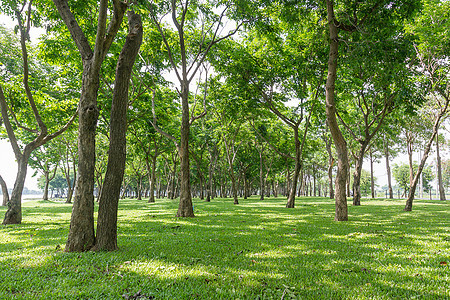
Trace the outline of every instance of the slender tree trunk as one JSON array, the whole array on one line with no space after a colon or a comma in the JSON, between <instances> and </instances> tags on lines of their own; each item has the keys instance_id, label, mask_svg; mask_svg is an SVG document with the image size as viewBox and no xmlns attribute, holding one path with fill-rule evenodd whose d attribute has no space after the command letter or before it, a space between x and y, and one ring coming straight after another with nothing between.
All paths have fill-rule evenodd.
<instances>
[{"instance_id":1,"label":"slender tree trunk","mask_svg":"<svg viewBox=\"0 0 450 300\"><path fill-rule=\"evenodd\" d=\"M289 195L288 201L286 205L286 208L294 208L295 206L295 197L297 188L298 180L299 175L301 170L301 156L300 143L298 135L298 128L294 128L294 136L296 152L295 163L295 167L294 169L292 181L291 188Z\"/></svg>"},{"instance_id":2,"label":"slender tree trunk","mask_svg":"<svg viewBox=\"0 0 450 300\"><path fill-rule=\"evenodd\" d=\"M44 187L43 200L48 201L48 192L50 179L50 175L48 170L46 170L45 172L44 170L44 174L45 182Z\"/></svg>"},{"instance_id":3,"label":"slender tree trunk","mask_svg":"<svg viewBox=\"0 0 450 300\"><path fill-rule=\"evenodd\" d=\"M117 62L113 97L112 102L110 124L110 142L107 168L101 196L99 206L97 225L97 235L94 250L104 250L111 251L117 249L117 217L118 205L125 167L126 153L126 143L128 96L129 82L133 66L141 44L143 33L141 17L132 11L128 11L129 32Z\"/></svg>"},{"instance_id":4,"label":"slender tree trunk","mask_svg":"<svg viewBox=\"0 0 450 300\"><path fill-rule=\"evenodd\" d=\"M265 179L263 167L264 166L264 162L263 155L264 149L261 149L260 154L259 152L260 160L260 175L260 200L264 200L265 192L265 183L264 179Z\"/></svg>"},{"instance_id":5,"label":"slender tree trunk","mask_svg":"<svg viewBox=\"0 0 450 300\"><path fill-rule=\"evenodd\" d=\"M351 177L350 179L351 175L351 168L349 167L348 173L346 186L347 192L346 192L348 197L351 197L352 195L350 187Z\"/></svg>"},{"instance_id":6,"label":"slender tree trunk","mask_svg":"<svg viewBox=\"0 0 450 300\"><path fill-rule=\"evenodd\" d=\"M337 69L338 49L338 30L335 23L333 0L327 0L327 17L330 35L330 44L328 66L328 72L326 86L326 111L327 119L337 152L338 160L338 168L336 178L335 201L335 221L347 221L348 217L347 200L345 191L348 171L348 159L347 144L339 128L336 118L335 93L335 85Z\"/></svg>"},{"instance_id":7,"label":"slender tree trunk","mask_svg":"<svg viewBox=\"0 0 450 300\"><path fill-rule=\"evenodd\" d=\"M176 217L194 217L191 194L190 173L189 150L189 134L190 130L189 107L188 103L189 89L190 88L186 77L181 84L182 119L180 135L181 133L180 143L178 149L180 160L180 201Z\"/></svg>"},{"instance_id":8,"label":"slender tree trunk","mask_svg":"<svg viewBox=\"0 0 450 300\"><path fill-rule=\"evenodd\" d=\"M237 190L237 186L235 177L231 164L230 169L230 174L232 193L233 198L234 202L235 205L239 204Z\"/></svg>"},{"instance_id":9,"label":"slender tree trunk","mask_svg":"<svg viewBox=\"0 0 450 300\"><path fill-rule=\"evenodd\" d=\"M388 145L386 141L386 138L384 138L384 148L386 160L386 170L388 178L388 184L389 198L392 199L393 199L392 179L392 177L389 160L389 150Z\"/></svg>"},{"instance_id":10,"label":"slender tree trunk","mask_svg":"<svg viewBox=\"0 0 450 300\"><path fill-rule=\"evenodd\" d=\"M71 203L72 201L73 193L73 189L72 187L68 187L67 196L65 203Z\"/></svg>"},{"instance_id":11,"label":"slender tree trunk","mask_svg":"<svg viewBox=\"0 0 450 300\"><path fill-rule=\"evenodd\" d=\"M441 159L439 151L439 143L438 134L436 131L436 150L437 162L438 188L441 202L446 200L444 186L443 187L442 172Z\"/></svg>"},{"instance_id":12,"label":"slender tree trunk","mask_svg":"<svg viewBox=\"0 0 450 300\"><path fill-rule=\"evenodd\" d=\"M409 167L409 182L410 186L412 186L414 178L413 161L413 146L412 141L409 137L408 139L407 144L408 155Z\"/></svg>"},{"instance_id":13,"label":"slender tree trunk","mask_svg":"<svg viewBox=\"0 0 450 300\"><path fill-rule=\"evenodd\" d=\"M353 205L357 206L361 205L361 189L360 185L362 168L363 164L364 156L367 145L367 142L362 143L360 149L355 165L355 168L353 176Z\"/></svg>"},{"instance_id":14,"label":"slender tree trunk","mask_svg":"<svg viewBox=\"0 0 450 300\"><path fill-rule=\"evenodd\" d=\"M448 97L446 100L445 108L441 110L436 119L434 123L433 130L432 134L426 145L423 155L417 171L410 185L410 188L404 211L412 211L413 202L415 195L415 191L427 159L433 142L435 137L436 137L441 118L446 113L449 102Z\"/></svg>"},{"instance_id":15,"label":"slender tree trunk","mask_svg":"<svg viewBox=\"0 0 450 300\"><path fill-rule=\"evenodd\" d=\"M211 201L212 193L213 180L212 179L212 158L211 160L210 158L210 163L208 169L208 176L207 189L207 193L206 202L210 202ZM211 156L209 157L211 158Z\"/></svg>"},{"instance_id":16,"label":"slender tree trunk","mask_svg":"<svg viewBox=\"0 0 450 300\"><path fill-rule=\"evenodd\" d=\"M333 179L333 171L334 159L331 155L331 157L329 157L328 176L329 189L330 193L329 192L330 199L334 199Z\"/></svg>"},{"instance_id":17,"label":"slender tree trunk","mask_svg":"<svg viewBox=\"0 0 450 300\"><path fill-rule=\"evenodd\" d=\"M151 170L149 170L149 174L151 174L149 183L150 189L150 193L148 203L153 203L155 202L155 198L154 193L155 195L156 174L156 167L157 157L156 153L153 157L152 155L152 163Z\"/></svg>"},{"instance_id":18,"label":"slender tree trunk","mask_svg":"<svg viewBox=\"0 0 450 300\"><path fill-rule=\"evenodd\" d=\"M371 194L373 200L375 197L375 189L374 178L373 163L372 150L370 150L370 162L371 184Z\"/></svg>"},{"instance_id":19,"label":"slender tree trunk","mask_svg":"<svg viewBox=\"0 0 450 300\"><path fill-rule=\"evenodd\" d=\"M6 183L3 179L1 175L0 177L0 184L2 191L2 206L7 206L7 204L9 201L9 196L8 189Z\"/></svg>"}]
</instances>

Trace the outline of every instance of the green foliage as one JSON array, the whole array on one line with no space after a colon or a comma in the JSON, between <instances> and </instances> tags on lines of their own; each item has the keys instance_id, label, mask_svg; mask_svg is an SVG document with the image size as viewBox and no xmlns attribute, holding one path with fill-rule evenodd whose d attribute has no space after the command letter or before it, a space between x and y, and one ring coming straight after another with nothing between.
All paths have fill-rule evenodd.
<instances>
[{"instance_id":1,"label":"green foliage","mask_svg":"<svg viewBox=\"0 0 450 300\"><path fill-rule=\"evenodd\" d=\"M176 201L160 200L153 204L134 200L121 200L119 204L119 250L114 252L65 253L62 249L68 233L71 205L59 203L38 201L25 202L23 212L26 223L19 226L1 226L0 232L0 299L121 299L139 294L147 298L164 299L289 299L370 299L418 298L445 299L450 297L450 284L447 278L450 256L449 243L450 237L449 202L417 200L415 212L399 213L404 203L397 200L371 201L360 207L349 207L351 222L339 223L333 221L334 205L330 199L318 198L302 198L298 209L290 210L283 209L284 199L267 199L262 202L252 198L235 207L226 199L216 199L209 204L194 198L196 218L182 219L173 217L177 207ZM0 213L6 210L0 207Z\"/></svg>"},{"instance_id":2,"label":"green foliage","mask_svg":"<svg viewBox=\"0 0 450 300\"><path fill-rule=\"evenodd\" d=\"M394 178L397 183L406 193L409 191L410 179L410 172L409 165L404 163L399 164L394 164L392 171ZM422 182L424 191L427 192L432 188L431 182L434 178L432 170L430 166L425 166L422 172ZM413 168L414 176L417 171L418 166L417 162L413 162Z\"/></svg>"}]
</instances>

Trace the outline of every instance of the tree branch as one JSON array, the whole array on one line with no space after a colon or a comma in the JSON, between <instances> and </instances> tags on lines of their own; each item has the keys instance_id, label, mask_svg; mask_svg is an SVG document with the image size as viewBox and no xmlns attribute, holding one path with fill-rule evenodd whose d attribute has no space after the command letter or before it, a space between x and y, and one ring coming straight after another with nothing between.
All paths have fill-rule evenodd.
<instances>
[{"instance_id":1,"label":"tree branch","mask_svg":"<svg viewBox=\"0 0 450 300\"><path fill-rule=\"evenodd\" d=\"M83 60L88 60L92 58L93 52L86 37L83 32L71 11L68 5L68 0L53 0L53 4L54 3L59 13L67 27L72 37L75 42Z\"/></svg>"}]
</instances>

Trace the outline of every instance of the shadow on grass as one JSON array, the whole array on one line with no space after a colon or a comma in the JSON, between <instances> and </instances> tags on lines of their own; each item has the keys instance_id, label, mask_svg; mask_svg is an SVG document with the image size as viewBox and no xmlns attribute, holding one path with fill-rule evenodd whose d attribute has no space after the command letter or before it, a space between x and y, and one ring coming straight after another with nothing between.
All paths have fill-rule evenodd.
<instances>
[{"instance_id":1,"label":"shadow on grass","mask_svg":"<svg viewBox=\"0 0 450 300\"><path fill-rule=\"evenodd\" d=\"M358 207L349 207L351 221L339 223L333 221L334 203L328 199L297 199L297 209L284 209L284 199L270 199L260 202L255 199L241 200L241 206L233 205L231 199L216 199L212 202L194 201L196 218L174 218L177 202L161 200L153 204L131 200L120 201L119 218L119 250L111 253L64 253L55 249L67 236L68 222L65 218L71 207L30 207L25 210L26 224L15 227L1 228L0 250L2 254L0 276L12 279L0 284L0 295L17 295L24 298L46 299L49 295L59 299L121 299L123 294L134 294L140 291L149 298L162 299L277 299L293 297L312 299L365 298L449 298L448 267L441 263L449 260L449 232L448 204L420 203L412 213L398 212L401 202L369 201ZM38 218L49 216L56 212L54 220ZM5 238L10 240L12 246L8 247ZM27 235L36 231L35 237Z\"/></svg>"}]
</instances>

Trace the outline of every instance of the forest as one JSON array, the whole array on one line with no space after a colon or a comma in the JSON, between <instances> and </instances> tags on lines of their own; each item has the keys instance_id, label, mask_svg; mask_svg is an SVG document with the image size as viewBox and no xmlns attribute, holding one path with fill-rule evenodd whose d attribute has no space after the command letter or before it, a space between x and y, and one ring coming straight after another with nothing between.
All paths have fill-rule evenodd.
<instances>
[{"instance_id":1,"label":"forest","mask_svg":"<svg viewBox=\"0 0 450 300\"><path fill-rule=\"evenodd\" d=\"M250 0L134 1L2 0L0 12L11 17L16 24L13 30L0 26L0 77L1 137L8 140L15 154L18 170L11 196L2 178L3 204L8 206L2 224L22 224L22 193L28 165L39 171L45 200L49 199L49 187L73 206L66 251L117 250L117 214L119 199L132 197L152 203L162 198L178 199L177 217L194 217L193 197L212 203L215 198L227 198L236 205L254 194L262 201L270 197L286 197L286 208L295 208L297 198L303 196L329 197L335 204L335 221L348 221L348 199L353 206L365 205L362 196L376 198L374 173L363 170L363 162L385 161L388 184L382 197L393 198L395 192L406 199L404 210L411 211L420 185L427 193L433 176L427 156L435 150L440 200L444 200L450 179L449 160L440 160L439 147L446 147L445 125L450 97L450 32L450 2L437 0L371 1L254 1ZM36 42L30 42L31 27L46 29ZM391 166L391 160L401 154L406 154L409 161ZM94 231L94 208L98 201L98 217ZM412 157L420 151L420 162ZM393 187L392 176L398 184Z\"/></svg>"}]
</instances>

